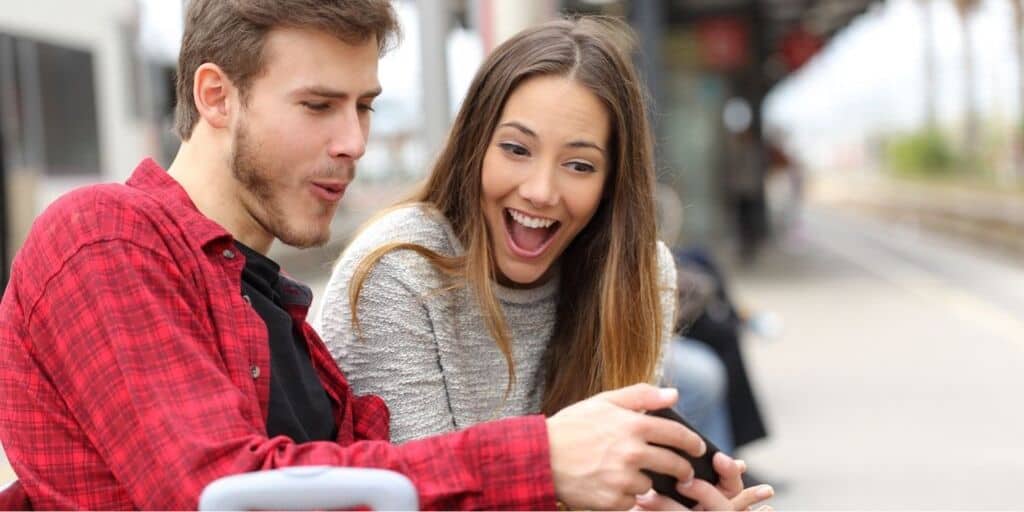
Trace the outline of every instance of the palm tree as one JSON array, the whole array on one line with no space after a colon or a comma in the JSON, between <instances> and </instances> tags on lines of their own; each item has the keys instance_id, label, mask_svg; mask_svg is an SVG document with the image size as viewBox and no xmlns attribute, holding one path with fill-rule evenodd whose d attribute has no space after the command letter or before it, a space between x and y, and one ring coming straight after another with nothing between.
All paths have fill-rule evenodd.
<instances>
[{"instance_id":1,"label":"palm tree","mask_svg":"<svg viewBox=\"0 0 1024 512\"><path fill-rule=\"evenodd\" d=\"M963 43L963 67L965 107L966 111L964 140L965 146L965 155L972 164L976 161L978 154L978 115L977 100L975 92L975 73L974 58L971 45L970 14L980 5L980 0L954 0L960 23Z\"/></svg>"},{"instance_id":2,"label":"palm tree","mask_svg":"<svg viewBox=\"0 0 1024 512\"><path fill-rule=\"evenodd\" d=\"M1014 13L1014 46L1017 54L1018 74L1018 90L1020 97L1019 105L1020 113L1015 132L1014 157L1014 168L1015 174L1014 178L1018 179L1024 177L1024 0L1010 0Z\"/></svg>"},{"instance_id":3,"label":"palm tree","mask_svg":"<svg viewBox=\"0 0 1024 512\"><path fill-rule=\"evenodd\" d=\"M931 133L936 129L936 82L935 48L933 36L932 9L933 0L918 0L922 16L923 54L924 70L923 95L925 111L926 130Z\"/></svg>"}]
</instances>

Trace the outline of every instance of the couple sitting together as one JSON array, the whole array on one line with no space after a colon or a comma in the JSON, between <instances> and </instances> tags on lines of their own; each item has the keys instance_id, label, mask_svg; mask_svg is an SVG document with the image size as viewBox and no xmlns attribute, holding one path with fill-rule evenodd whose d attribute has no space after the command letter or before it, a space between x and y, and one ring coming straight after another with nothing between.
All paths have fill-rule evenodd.
<instances>
[{"instance_id":1,"label":"couple sitting together","mask_svg":"<svg viewBox=\"0 0 1024 512\"><path fill-rule=\"evenodd\" d=\"M410 478L425 509L681 508L680 504L654 491L647 470L678 478L677 491L705 509L746 509L772 495L768 486L742 488L743 462L716 454L717 485L695 478L691 464L668 447L699 457L707 447L696 433L676 422L643 413L675 404L676 390L655 387L674 316L676 276L671 254L656 238L652 152L642 88L630 59L629 29L619 21L595 17L554 21L524 30L494 50L480 68L426 182L414 197L369 221L340 257L327 287L317 326L306 322L312 294L265 255L275 239L298 248L321 245L365 147L378 84L377 59L394 43L399 26L386 0L191 0L178 66L176 128L182 146L168 169L145 159L124 183L91 186L66 194L39 216L15 261L0 313L0 439L19 480L2 494L0 505L44 509L191 509L206 484L225 475L305 465L385 468Z\"/></svg>"}]
</instances>

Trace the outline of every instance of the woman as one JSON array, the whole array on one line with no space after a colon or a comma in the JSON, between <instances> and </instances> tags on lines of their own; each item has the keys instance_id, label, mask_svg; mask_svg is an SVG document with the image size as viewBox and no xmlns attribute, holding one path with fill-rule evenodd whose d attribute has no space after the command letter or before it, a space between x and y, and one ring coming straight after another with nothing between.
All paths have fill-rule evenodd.
<instances>
[{"instance_id":1,"label":"woman","mask_svg":"<svg viewBox=\"0 0 1024 512\"><path fill-rule=\"evenodd\" d=\"M639 382L653 382L672 326L676 276L671 253L656 240L652 152L641 87L627 54L628 30L621 22L598 18L554 21L522 32L495 50L482 66L468 92L449 137L424 187L413 199L376 217L357 236L337 263L326 290L317 327L356 392L380 394L392 410L391 431L395 443L452 430L497 417L541 412L550 414L593 394Z\"/></svg>"}]
</instances>

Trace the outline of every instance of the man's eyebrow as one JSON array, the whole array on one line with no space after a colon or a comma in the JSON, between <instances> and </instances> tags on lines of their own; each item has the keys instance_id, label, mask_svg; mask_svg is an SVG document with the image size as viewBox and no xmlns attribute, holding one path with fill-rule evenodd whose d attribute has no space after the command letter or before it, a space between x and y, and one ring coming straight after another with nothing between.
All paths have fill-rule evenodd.
<instances>
[{"instance_id":1,"label":"man's eyebrow","mask_svg":"<svg viewBox=\"0 0 1024 512\"><path fill-rule=\"evenodd\" d=\"M327 98L345 98L351 96L347 92L323 86L318 86L314 85L301 88L296 91L294 95L310 95L319 96ZM373 98L381 94L382 90L379 86L359 95L359 98Z\"/></svg>"}]
</instances>

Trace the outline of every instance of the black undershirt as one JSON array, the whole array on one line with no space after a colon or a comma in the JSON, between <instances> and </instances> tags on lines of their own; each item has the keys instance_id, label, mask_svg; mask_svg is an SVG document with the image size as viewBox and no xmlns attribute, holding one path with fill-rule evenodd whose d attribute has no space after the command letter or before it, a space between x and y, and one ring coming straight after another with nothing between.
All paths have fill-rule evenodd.
<instances>
[{"instance_id":1,"label":"black undershirt","mask_svg":"<svg viewBox=\"0 0 1024 512\"><path fill-rule=\"evenodd\" d=\"M236 245L244 254L246 261L241 280L242 294L249 297L249 302L265 323L268 331L270 354L270 390L266 428L269 437L284 435L299 443L318 440L335 440L337 433L331 402L313 366L307 345L287 311L282 298L280 268L276 263L265 256L236 241Z\"/></svg>"}]
</instances>

